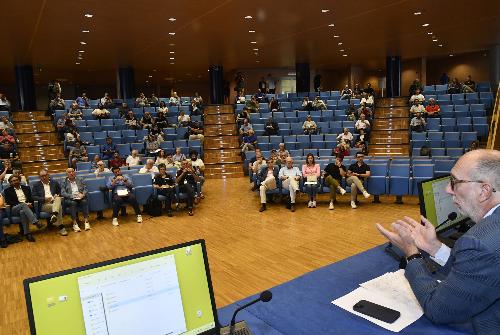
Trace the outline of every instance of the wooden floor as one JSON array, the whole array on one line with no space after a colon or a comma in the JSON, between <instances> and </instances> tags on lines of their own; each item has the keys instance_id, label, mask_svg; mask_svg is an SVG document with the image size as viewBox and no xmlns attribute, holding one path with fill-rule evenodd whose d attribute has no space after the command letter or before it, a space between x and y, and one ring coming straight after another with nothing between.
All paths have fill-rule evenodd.
<instances>
[{"instance_id":1,"label":"wooden floor","mask_svg":"<svg viewBox=\"0 0 500 335\"><path fill-rule=\"evenodd\" d=\"M98 222L92 221L93 229L87 232L71 233L66 237L57 236L56 231L41 231L35 234L37 243L20 242L0 251L0 334L29 334L22 279L110 259L200 238L206 239L217 306L221 307L245 297L287 281L306 273L363 251L385 242L374 227L375 222L389 223L405 214L416 218L419 212L416 197L405 199L405 205L394 205L394 197L381 197L382 204L373 204L368 200L362 199L358 209L350 209L348 195L339 197L335 210L329 212L326 195L321 195L316 209L308 209L306 196L299 197L296 213L292 213L282 205L269 204L267 212L259 213L259 201L257 193L251 193L247 177L222 180L213 179L206 181L204 192L206 197L196 209L194 217L189 217L186 211L175 213L175 217L146 218L142 224L135 223L133 214L120 220L120 227L112 227L109 212L105 213L106 218ZM8 227L6 232L16 232L18 227Z\"/></svg>"}]
</instances>

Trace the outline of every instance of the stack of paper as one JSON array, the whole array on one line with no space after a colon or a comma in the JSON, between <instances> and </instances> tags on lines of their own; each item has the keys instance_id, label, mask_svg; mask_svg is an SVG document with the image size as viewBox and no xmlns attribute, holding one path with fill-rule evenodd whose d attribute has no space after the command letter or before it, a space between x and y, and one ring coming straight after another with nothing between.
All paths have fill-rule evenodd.
<instances>
[{"instance_id":1,"label":"stack of paper","mask_svg":"<svg viewBox=\"0 0 500 335\"><path fill-rule=\"evenodd\" d=\"M368 320L386 329L396 332L398 332L417 320L423 315L423 311L414 294L407 280L404 275L404 270L399 270L395 272L388 272L381 276L361 284L360 287L346 295L335 300L332 303L352 313ZM353 306L361 300L366 300L385 307L399 311L401 315L394 323L390 324L360 313L353 310Z\"/></svg>"}]
</instances>

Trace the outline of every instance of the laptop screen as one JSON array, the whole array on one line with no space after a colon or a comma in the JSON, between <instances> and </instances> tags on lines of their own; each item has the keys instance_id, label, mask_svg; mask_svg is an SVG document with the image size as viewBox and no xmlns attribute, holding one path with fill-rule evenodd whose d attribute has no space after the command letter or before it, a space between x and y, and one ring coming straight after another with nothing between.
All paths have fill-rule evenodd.
<instances>
[{"instance_id":1,"label":"laptop screen","mask_svg":"<svg viewBox=\"0 0 500 335\"><path fill-rule=\"evenodd\" d=\"M146 334L150 335L203 334L218 334L216 310L204 240L197 240L192 242L103 262L48 275L27 279L24 283L31 333L41 335L65 335L69 334L118 335Z\"/></svg>"}]
</instances>

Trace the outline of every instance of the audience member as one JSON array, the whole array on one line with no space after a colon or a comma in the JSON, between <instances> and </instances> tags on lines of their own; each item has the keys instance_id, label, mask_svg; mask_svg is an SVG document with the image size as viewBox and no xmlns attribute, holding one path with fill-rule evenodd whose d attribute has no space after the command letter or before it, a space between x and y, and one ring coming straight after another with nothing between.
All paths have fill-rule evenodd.
<instances>
[{"instance_id":1,"label":"audience member","mask_svg":"<svg viewBox=\"0 0 500 335\"><path fill-rule=\"evenodd\" d=\"M103 98L102 96L101 100L100 98L99 105L102 106L104 109L109 108L114 108L114 104L111 97L110 97L109 93L105 93Z\"/></svg>"},{"instance_id":2,"label":"audience member","mask_svg":"<svg viewBox=\"0 0 500 335\"><path fill-rule=\"evenodd\" d=\"M184 156L181 152L181 156L180 155L181 160L179 160L175 161L171 152L167 153L167 163L165 163L166 168L174 168L178 169L181 167L183 158L182 157Z\"/></svg>"},{"instance_id":3,"label":"audience member","mask_svg":"<svg viewBox=\"0 0 500 335\"><path fill-rule=\"evenodd\" d=\"M279 172L279 177L282 181L282 188L289 190L290 202L286 204L288 209L288 205L292 212L296 211L294 206L295 204L296 193L299 189L299 184L302 174L299 168L293 166L293 160L291 157L287 157L285 161L285 166L282 167Z\"/></svg>"},{"instance_id":4,"label":"audience member","mask_svg":"<svg viewBox=\"0 0 500 335\"><path fill-rule=\"evenodd\" d=\"M58 93L53 100L51 100L49 104L49 108L52 113L56 110L64 110L66 109L65 105L65 101L64 101L59 93Z\"/></svg>"},{"instance_id":5,"label":"audience member","mask_svg":"<svg viewBox=\"0 0 500 335\"><path fill-rule=\"evenodd\" d=\"M169 127L170 127L170 125L169 123L165 112L159 110L161 108L158 108L158 110L157 116L155 119L155 124L159 129L163 129ZM162 102L163 104L163 101Z\"/></svg>"},{"instance_id":6,"label":"audience member","mask_svg":"<svg viewBox=\"0 0 500 335\"><path fill-rule=\"evenodd\" d=\"M133 112L133 111L130 110L125 117L125 125L130 129L135 130L142 129L142 128L138 120L135 116Z\"/></svg>"},{"instance_id":7,"label":"audience member","mask_svg":"<svg viewBox=\"0 0 500 335\"><path fill-rule=\"evenodd\" d=\"M436 117L440 117L440 107L436 102L434 98L430 98L429 101L428 105L425 108L425 113L426 117L430 117L432 118Z\"/></svg>"},{"instance_id":8,"label":"audience member","mask_svg":"<svg viewBox=\"0 0 500 335\"><path fill-rule=\"evenodd\" d=\"M371 83L368 82L366 87L363 91L363 92L368 94L369 95L374 96L375 93L373 87L372 89Z\"/></svg>"},{"instance_id":9,"label":"audience member","mask_svg":"<svg viewBox=\"0 0 500 335\"><path fill-rule=\"evenodd\" d=\"M464 93L472 93L476 91L476 83L472 80L471 75L468 75L467 80L468 81L465 81L462 87Z\"/></svg>"},{"instance_id":10,"label":"audience member","mask_svg":"<svg viewBox=\"0 0 500 335\"><path fill-rule=\"evenodd\" d=\"M241 149L242 153L244 153L248 151L254 151L256 147L257 143L257 137L254 132L253 129L250 129L247 134L248 135L244 135L242 140Z\"/></svg>"},{"instance_id":11,"label":"audience member","mask_svg":"<svg viewBox=\"0 0 500 335\"><path fill-rule=\"evenodd\" d=\"M410 99L410 103L412 103L412 105L415 101L419 101L420 104L423 104L426 100L423 94L422 94L420 89L416 89L415 94L412 95Z\"/></svg>"},{"instance_id":12,"label":"audience member","mask_svg":"<svg viewBox=\"0 0 500 335\"><path fill-rule=\"evenodd\" d=\"M157 196L161 196L165 197L165 207L167 211L167 216L171 217L173 216L172 211L171 205L175 198L175 178L166 172L166 168L165 164L159 164L158 167L159 173L155 177L153 181L153 186L156 191Z\"/></svg>"},{"instance_id":13,"label":"audience member","mask_svg":"<svg viewBox=\"0 0 500 335\"><path fill-rule=\"evenodd\" d=\"M353 91L353 97L357 99L361 99L362 95L364 91L360 86L360 85L361 84L357 83L354 88Z\"/></svg>"},{"instance_id":14,"label":"audience member","mask_svg":"<svg viewBox=\"0 0 500 335\"><path fill-rule=\"evenodd\" d=\"M97 108L93 110L91 114L92 114L93 117L100 120L101 119L108 119L110 115L110 112L101 104L99 104Z\"/></svg>"},{"instance_id":15,"label":"audience member","mask_svg":"<svg viewBox=\"0 0 500 335\"><path fill-rule=\"evenodd\" d=\"M71 105L67 115L72 121L76 120L80 120L83 118L83 114L81 110L81 109L76 102L77 101L73 101Z\"/></svg>"},{"instance_id":16,"label":"audience member","mask_svg":"<svg viewBox=\"0 0 500 335\"><path fill-rule=\"evenodd\" d=\"M370 168L364 161L364 154L358 152L356 155L356 162L350 165L348 169L347 174L348 178L346 179L347 185L351 187L351 208L356 209L357 207L356 203L358 190L360 190L365 198L369 198L370 194L366 190L363 184L364 180L370 177Z\"/></svg>"},{"instance_id":17,"label":"audience member","mask_svg":"<svg viewBox=\"0 0 500 335\"><path fill-rule=\"evenodd\" d=\"M32 187L32 196L33 200L38 202L39 210L44 212L51 213L51 216L49 221L51 225L54 225L59 228L59 234L63 236L67 236L67 232L63 224L63 214L62 205L61 188L58 182L50 179L49 172L45 169L41 169L38 174L41 180L35 182Z\"/></svg>"},{"instance_id":18,"label":"audience member","mask_svg":"<svg viewBox=\"0 0 500 335\"><path fill-rule=\"evenodd\" d=\"M259 185L260 193L260 198L261 206L259 211L262 212L266 210L266 206L267 200L266 191L276 189L278 182L280 169L274 165L274 160L268 160L266 165L261 167L257 175L256 180Z\"/></svg>"},{"instance_id":19,"label":"audience member","mask_svg":"<svg viewBox=\"0 0 500 335\"><path fill-rule=\"evenodd\" d=\"M202 145L203 145L204 139L204 134L203 136L204 131L203 127L199 121L192 121L189 126L188 131L189 136L188 139L191 140L200 140L201 144Z\"/></svg>"},{"instance_id":20,"label":"audience member","mask_svg":"<svg viewBox=\"0 0 500 335\"><path fill-rule=\"evenodd\" d=\"M290 155L289 151L285 148L285 143L279 143L279 147L276 153L280 161L282 161L277 165L281 165L282 162L285 162L286 158L288 158ZM272 151L271 152L272 154Z\"/></svg>"},{"instance_id":21,"label":"audience member","mask_svg":"<svg viewBox=\"0 0 500 335\"><path fill-rule=\"evenodd\" d=\"M423 91L424 88L422 84L418 78L416 78L410 86L409 91L410 96L414 95L417 91L418 90Z\"/></svg>"},{"instance_id":22,"label":"audience member","mask_svg":"<svg viewBox=\"0 0 500 335\"><path fill-rule=\"evenodd\" d=\"M410 125L411 131L418 132L422 132L426 130L426 122L421 113L417 111L416 116L413 117L410 123Z\"/></svg>"},{"instance_id":23,"label":"audience member","mask_svg":"<svg viewBox=\"0 0 500 335\"><path fill-rule=\"evenodd\" d=\"M183 159L181 168L177 170L176 182L179 186L179 192L187 194L187 203L188 213L191 217L193 214L193 203L194 203L197 186L197 184L200 180L198 175L193 169L190 162L186 159Z\"/></svg>"},{"instance_id":24,"label":"audience member","mask_svg":"<svg viewBox=\"0 0 500 335\"><path fill-rule=\"evenodd\" d=\"M309 97L304 97L302 101L302 105L301 110L306 111L310 111L314 110L314 108L313 104L309 99Z\"/></svg>"},{"instance_id":25,"label":"audience member","mask_svg":"<svg viewBox=\"0 0 500 335\"><path fill-rule=\"evenodd\" d=\"M96 177L98 177L102 174L105 173L110 172L110 169L106 167L104 162L100 160L99 160L95 169L94 168L94 173Z\"/></svg>"},{"instance_id":26,"label":"audience member","mask_svg":"<svg viewBox=\"0 0 500 335\"><path fill-rule=\"evenodd\" d=\"M260 108L259 103L256 98L255 96L252 96L250 101L247 101L246 104L247 109L251 112L258 113Z\"/></svg>"},{"instance_id":27,"label":"audience member","mask_svg":"<svg viewBox=\"0 0 500 335\"><path fill-rule=\"evenodd\" d=\"M410 109L410 113L414 116L418 113L424 114L426 111L425 107L422 105L421 105L419 100L415 100L413 103L413 104Z\"/></svg>"},{"instance_id":28,"label":"audience member","mask_svg":"<svg viewBox=\"0 0 500 335\"><path fill-rule=\"evenodd\" d=\"M150 134L146 137L145 144L145 150L146 156L155 157L156 157L160 149L160 146L161 140L158 136L151 134Z\"/></svg>"},{"instance_id":29,"label":"audience member","mask_svg":"<svg viewBox=\"0 0 500 335\"><path fill-rule=\"evenodd\" d=\"M8 99L7 99L5 94L1 93L0 94L0 110L5 111L10 111L11 105Z\"/></svg>"},{"instance_id":30,"label":"audience member","mask_svg":"<svg viewBox=\"0 0 500 335\"><path fill-rule=\"evenodd\" d=\"M108 136L105 141L106 141L104 145L103 145L101 149L102 157L103 160L108 160L112 158L114 154L114 153L118 151L116 146L113 142L112 138Z\"/></svg>"},{"instance_id":31,"label":"audience member","mask_svg":"<svg viewBox=\"0 0 500 335\"><path fill-rule=\"evenodd\" d=\"M316 96L315 101L314 99L313 106L314 110L326 110L327 108L326 104L324 102L320 97L321 96Z\"/></svg>"},{"instance_id":32,"label":"audience member","mask_svg":"<svg viewBox=\"0 0 500 335\"><path fill-rule=\"evenodd\" d=\"M363 95L363 96L360 101L360 105L364 105L369 108L373 108L374 104L374 98L372 93L365 92Z\"/></svg>"},{"instance_id":33,"label":"audience member","mask_svg":"<svg viewBox=\"0 0 500 335\"><path fill-rule=\"evenodd\" d=\"M190 163L192 167L194 172L198 175L199 179L199 184L198 182L199 187L197 189L197 196L202 199L205 197L201 191L201 188L203 185L205 181L204 175L205 165L203 161L199 156L198 158L198 152L195 150L191 150L189 153Z\"/></svg>"},{"instance_id":34,"label":"audience member","mask_svg":"<svg viewBox=\"0 0 500 335\"><path fill-rule=\"evenodd\" d=\"M350 156L350 145L344 142L340 142L332 151L332 156L342 156L342 157L346 156Z\"/></svg>"},{"instance_id":35,"label":"audience member","mask_svg":"<svg viewBox=\"0 0 500 335\"><path fill-rule=\"evenodd\" d=\"M157 112L160 113L160 112L166 114L168 114L169 110L165 102L164 101L160 101L159 103L159 107L157 108Z\"/></svg>"},{"instance_id":36,"label":"audience member","mask_svg":"<svg viewBox=\"0 0 500 335\"><path fill-rule=\"evenodd\" d=\"M271 112L275 112L280 110L280 105L278 101L273 97L272 97L270 102L269 103L269 109Z\"/></svg>"},{"instance_id":37,"label":"audience member","mask_svg":"<svg viewBox=\"0 0 500 335\"><path fill-rule=\"evenodd\" d=\"M346 167L342 164L343 160L343 156L337 155L334 163L329 163L325 168L323 172L323 177L325 181L325 185L329 188L330 192L330 199L329 210L333 210L336 199L337 189L341 195L345 194L347 192L341 186L341 179L347 175L347 171Z\"/></svg>"},{"instance_id":38,"label":"audience member","mask_svg":"<svg viewBox=\"0 0 500 335\"><path fill-rule=\"evenodd\" d=\"M162 149L163 150L160 150L156 158L155 165L159 167L160 164L164 164L165 165L169 163L166 152Z\"/></svg>"},{"instance_id":39,"label":"audience member","mask_svg":"<svg viewBox=\"0 0 500 335\"><path fill-rule=\"evenodd\" d=\"M366 106L366 105L363 101L360 105L359 109L357 111L357 115L359 116L363 114L365 117L365 119L370 120L372 116L372 112L370 108Z\"/></svg>"},{"instance_id":40,"label":"audience member","mask_svg":"<svg viewBox=\"0 0 500 335\"><path fill-rule=\"evenodd\" d=\"M69 207L72 220L73 228L74 232L80 232L81 230L78 224L78 211L82 211L84 218L84 230L90 230L91 228L89 221L89 209L87 199L87 189L84 181L76 176L75 169L69 168L66 170L67 176L62 182L61 187L61 194L64 199L64 203L65 207Z\"/></svg>"},{"instance_id":41,"label":"audience member","mask_svg":"<svg viewBox=\"0 0 500 335\"><path fill-rule=\"evenodd\" d=\"M370 122L367 120L366 119L364 114L360 114L360 116L359 120L356 121L355 126L355 130L358 134L362 128L366 134L367 133L368 135L370 128Z\"/></svg>"},{"instance_id":42,"label":"audience member","mask_svg":"<svg viewBox=\"0 0 500 335\"><path fill-rule=\"evenodd\" d=\"M243 108L237 115L236 120L238 127L242 127L241 126L244 122L245 119L249 120L250 119L250 115L247 107L243 107Z\"/></svg>"},{"instance_id":43,"label":"audience member","mask_svg":"<svg viewBox=\"0 0 500 335\"><path fill-rule=\"evenodd\" d=\"M139 171L140 174L150 174L153 180L157 173L159 173L158 167L154 165L154 160L152 159L147 159L146 163Z\"/></svg>"},{"instance_id":44,"label":"audience member","mask_svg":"<svg viewBox=\"0 0 500 335\"><path fill-rule=\"evenodd\" d=\"M85 92L84 92L80 95L82 96L77 97L76 101L77 105L81 108L89 108L90 106L90 101L88 97L87 97Z\"/></svg>"},{"instance_id":45,"label":"audience member","mask_svg":"<svg viewBox=\"0 0 500 335\"><path fill-rule=\"evenodd\" d=\"M340 95L340 100L350 99L353 95L353 91L350 89L348 84L347 83L341 92Z\"/></svg>"},{"instance_id":46,"label":"audience member","mask_svg":"<svg viewBox=\"0 0 500 335\"><path fill-rule=\"evenodd\" d=\"M158 107L160 102L158 97L153 93L152 93L150 98L148 100L150 106L153 107Z\"/></svg>"},{"instance_id":47,"label":"audience member","mask_svg":"<svg viewBox=\"0 0 500 335\"><path fill-rule=\"evenodd\" d=\"M243 122L243 123L240 127L239 132L241 136L248 136L249 132L249 130L253 130L253 128L251 124L249 123L248 119L244 119Z\"/></svg>"},{"instance_id":48,"label":"audience member","mask_svg":"<svg viewBox=\"0 0 500 335\"><path fill-rule=\"evenodd\" d=\"M118 109L119 116L122 118L126 118L129 112L132 112L132 116L133 114L133 113L130 109L127 103L126 102L122 102L122 103Z\"/></svg>"},{"instance_id":49,"label":"audience member","mask_svg":"<svg viewBox=\"0 0 500 335\"><path fill-rule=\"evenodd\" d=\"M11 185L4 190L5 204L11 207L11 212L13 216L19 216L21 219L21 230L20 234L24 235L29 242L35 242L35 240L29 229L29 224L32 223L40 229L44 227L38 220L34 213L32 193L29 186L20 185L20 177L14 174L9 177L9 184Z\"/></svg>"},{"instance_id":50,"label":"audience member","mask_svg":"<svg viewBox=\"0 0 500 335\"><path fill-rule=\"evenodd\" d=\"M303 131L305 135L317 134L318 130L318 128L316 122L312 120L312 116L311 115L307 115L307 117L302 126Z\"/></svg>"},{"instance_id":51,"label":"audience member","mask_svg":"<svg viewBox=\"0 0 500 335\"><path fill-rule=\"evenodd\" d=\"M149 112L145 111L142 118L141 117L140 123L143 129L151 129L154 123L154 119L153 118Z\"/></svg>"},{"instance_id":52,"label":"audience member","mask_svg":"<svg viewBox=\"0 0 500 335\"><path fill-rule=\"evenodd\" d=\"M189 124L191 120L189 115L186 115L184 111L181 110L178 117L178 127L187 127Z\"/></svg>"},{"instance_id":53,"label":"audience member","mask_svg":"<svg viewBox=\"0 0 500 335\"><path fill-rule=\"evenodd\" d=\"M342 133L337 136L337 139L339 143L346 143L350 145L352 145L353 141L353 136L349 129L350 128L344 128Z\"/></svg>"},{"instance_id":54,"label":"audience member","mask_svg":"<svg viewBox=\"0 0 500 335\"><path fill-rule=\"evenodd\" d=\"M171 97L169 99L169 105L172 106L176 106L180 104L180 100L179 96L178 96L176 91L172 91Z\"/></svg>"},{"instance_id":55,"label":"audience member","mask_svg":"<svg viewBox=\"0 0 500 335\"><path fill-rule=\"evenodd\" d=\"M267 136L278 135L279 128L277 122L276 123L272 117L269 117L265 124L264 129L264 135Z\"/></svg>"},{"instance_id":56,"label":"audience member","mask_svg":"<svg viewBox=\"0 0 500 335\"><path fill-rule=\"evenodd\" d=\"M125 161L120 155L118 152L114 152L112 157L109 161L109 168L118 167L126 166L126 162Z\"/></svg>"},{"instance_id":57,"label":"audience member","mask_svg":"<svg viewBox=\"0 0 500 335\"><path fill-rule=\"evenodd\" d=\"M76 168L76 163L79 162L87 162L88 160L88 155L85 146L81 145L81 141L77 141L76 140L75 145L76 146L71 149L69 154L73 168L77 169Z\"/></svg>"},{"instance_id":58,"label":"audience member","mask_svg":"<svg viewBox=\"0 0 500 335\"><path fill-rule=\"evenodd\" d=\"M112 226L119 226L118 217L118 213L121 207L126 204L129 204L133 206L135 213L137 217L137 223L142 223L142 218L139 206L133 193L132 192L133 187L134 187L132 182L126 175L122 175L120 167L113 167L112 171L114 175L109 178L107 184L108 189L112 191L112 201L113 213Z\"/></svg>"},{"instance_id":59,"label":"audience member","mask_svg":"<svg viewBox=\"0 0 500 335\"><path fill-rule=\"evenodd\" d=\"M462 92L462 85L459 81L458 78L455 77L448 85L448 93L451 94L457 94Z\"/></svg>"},{"instance_id":60,"label":"audience member","mask_svg":"<svg viewBox=\"0 0 500 335\"><path fill-rule=\"evenodd\" d=\"M314 156L312 153L308 153L306 157L306 162L302 166L302 175L304 179L305 190L309 197L308 208L316 208L316 196L319 186L320 168L319 164L316 164Z\"/></svg>"},{"instance_id":61,"label":"audience member","mask_svg":"<svg viewBox=\"0 0 500 335\"><path fill-rule=\"evenodd\" d=\"M149 104L148 100L143 92L142 92L138 95L140 96L136 98L135 102L135 106L138 107L144 107L149 106Z\"/></svg>"}]
</instances>

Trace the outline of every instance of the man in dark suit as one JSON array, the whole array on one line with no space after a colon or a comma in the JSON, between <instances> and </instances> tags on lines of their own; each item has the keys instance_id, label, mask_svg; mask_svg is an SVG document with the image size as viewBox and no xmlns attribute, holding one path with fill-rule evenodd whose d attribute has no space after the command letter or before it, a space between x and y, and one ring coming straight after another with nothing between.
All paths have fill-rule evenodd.
<instances>
[{"instance_id":1,"label":"man in dark suit","mask_svg":"<svg viewBox=\"0 0 500 335\"><path fill-rule=\"evenodd\" d=\"M51 213L50 223L60 228L59 233L63 236L67 236L67 232L63 225L62 214L62 201L60 184L56 181L50 179L50 175L46 169L39 170L40 181L35 182L32 187L32 195L34 201L38 201L38 205L41 211Z\"/></svg>"},{"instance_id":2,"label":"man in dark suit","mask_svg":"<svg viewBox=\"0 0 500 335\"><path fill-rule=\"evenodd\" d=\"M279 172L279 168L274 165L274 161L270 158L267 162L267 166L263 166L259 172L257 176L257 180L260 181L260 185L259 189L260 193L261 206L259 211L262 212L267 209L266 205L267 201L266 192L268 190L272 190L276 188L279 180L278 176Z\"/></svg>"},{"instance_id":3,"label":"man in dark suit","mask_svg":"<svg viewBox=\"0 0 500 335\"><path fill-rule=\"evenodd\" d=\"M408 258L405 274L426 316L435 323L460 323L471 322L476 334L498 334L500 327L500 150L474 150L463 155L457 162L451 171L450 183L447 187L447 193L453 197L453 201L460 211L476 223L470 230L457 240L453 248L449 248L437 239L434 226L422 216L422 224L407 217L392 224L392 232L377 224L377 229L402 250ZM440 282L430 273L419 251L427 252L437 264L441 265L440 270L446 277Z\"/></svg>"},{"instance_id":4,"label":"man in dark suit","mask_svg":"<svg viewBox=\"0 0 500 335\"><path fill-rule=\"evenodd\" d=\"M21 220L21 231L28 241L35 242L35 240L29 230L29 223L32 223L39 228L43 227L33 212L33 200L29 186L20 185L20 177L17 175L11 175L9 178L10 187L4 189L5 201L7 205L11 206L12 216L20 216Z\"/></svg>"},{"instance_id":5,"label":"man in dark suit","mask_svg":"<svg viewBox=\"0 0 500 335\"><path fill-rule=\"evenodd\" d=\"M264 134L265 136L278 135L279 128L277 122L276 123L272 117L269 117L265 124L265 132Z\"/></svg>"}]
</instances>

